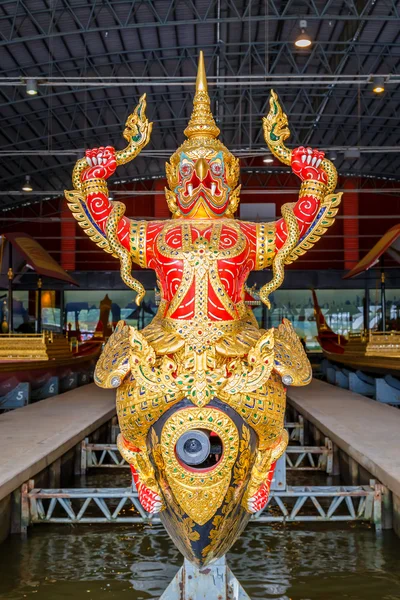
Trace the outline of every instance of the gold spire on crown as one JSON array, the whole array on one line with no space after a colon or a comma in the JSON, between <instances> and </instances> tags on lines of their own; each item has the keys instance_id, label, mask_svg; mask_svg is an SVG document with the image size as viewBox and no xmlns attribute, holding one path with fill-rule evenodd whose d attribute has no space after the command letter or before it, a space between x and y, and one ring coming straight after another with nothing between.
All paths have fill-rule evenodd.
<instances>
[{"instance_id":1,"label":"gold spire on crown","mask_svg":"<svg viewBox=\"0 0 400 600\"><path fill-rule=\"evenodd\" d=\"M220 131L215 122L210 109L210 99L208 94L208 90L203 51L200 51L196 84L196 91L193 102L193 110L191 118L187 127L183 133L189 138L205 136L215 138L219 135Z\"/></svg>"}]
</instances>

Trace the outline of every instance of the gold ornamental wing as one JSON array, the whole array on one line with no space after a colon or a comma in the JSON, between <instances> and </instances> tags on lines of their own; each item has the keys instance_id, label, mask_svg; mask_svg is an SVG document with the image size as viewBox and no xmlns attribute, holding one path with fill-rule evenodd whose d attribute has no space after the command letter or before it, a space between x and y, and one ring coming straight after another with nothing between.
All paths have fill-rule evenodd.
<instances>
[{"instance_id":1,"label":"gold ornamental wing","mask_svg":"<svg viewBox=\"0 0 400 600\"><path fill-rule=\"evenodd\" d=\"M342 192L334 194L330 194L325 197L322 203L318 214L308 232L300 241L285 260L285 264L291 264L315 245L326 232L328 228L334 224L336 215L338 211L342 196Z\"/></svg>"},{"instance_id":2,"label":"gold ornamental wing","mask_svg":"<svg viewBox=\"0 0 400 600\"><path fill-rule=\"evenodd\" d=\"M123 321L119 321L114 331L110 337L98 361L96 366L94 378L97 385L104 388L118 388L130 370L129 360L130 346L130 337L129 339L130 327Z\"/></svg>"},{"instance_id":3,"label":"gold ornamental wing","mask_svg":"<svg viewBox=\"0 0 400 600\"><path fill-rule=\"evenodd\" d=\"M274 361L275 359L274 369L282 378L284 384L286 376L288 379L287 385L302 386L306 385L311 382L312 374L311 365L299 338L289 320L283 319L282 323L274 332L275 341L274 348Z\"/></svg>"},{"instance_id":4,"label":"gold ornamental wing","mask_svg":"<svg viewBox=\"0 0 400 600\"><path fill-rule=\"evenodd\" d=\"M115 257L118 257L113 251L106 236L96 224L91 219L87 210L84 209L85 203L85 199L83 193L77 190L73 190L71 191L65 191L65 196L68 202L68 206L79 225L94 243L106 252L111 254Z\"/></svg>"}]
</instances>

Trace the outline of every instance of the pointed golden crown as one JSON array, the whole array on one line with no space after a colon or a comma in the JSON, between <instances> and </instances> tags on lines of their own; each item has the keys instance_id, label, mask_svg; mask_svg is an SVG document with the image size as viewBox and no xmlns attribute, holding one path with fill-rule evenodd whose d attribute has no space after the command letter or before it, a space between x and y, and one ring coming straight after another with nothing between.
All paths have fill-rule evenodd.
<instances>
[{"instance_id":1,"label":"pointed golden crown","mask_svg":"<svg viewBox=\"0 0 400 600\"><path fill-rule=\"evenodd\" d=\"M240 186L234 189L237 184L239 176L239 161L224 145L218 138L220 131L216 124L210 108L210 99L208 93L203 51L200 51L196 84L196 90L193 102L193 111L189 123L184 132L187 138L183 143L172 155L166 165L166 174L169 188L165 189L167 203L173 215L179 216L180 212L177 208L175 197L175 190L179 182L179 167L181 156L181 152L185 152L194 161L200 158L206 158L218 152L222 152L224 157L226 182L232 189L229 212L233 215L239 201L239 194Z\"/></svg>"},{"instance_id":2,"label":"pointed golden crown","mask_svg":"<svg viewBox=\"0 0 400 600\"><path fill-rule=\"evenodd\" d=\"M193 110L191 118L188 125L184 131L187 138L200 137L209 136L207 137L215 138L219 135L220 131L216 124L210 109L210 100L208 90L205 67L203 51L200 51L196 84L196 91L193 102Z\"/></svg>"}]
</instances>

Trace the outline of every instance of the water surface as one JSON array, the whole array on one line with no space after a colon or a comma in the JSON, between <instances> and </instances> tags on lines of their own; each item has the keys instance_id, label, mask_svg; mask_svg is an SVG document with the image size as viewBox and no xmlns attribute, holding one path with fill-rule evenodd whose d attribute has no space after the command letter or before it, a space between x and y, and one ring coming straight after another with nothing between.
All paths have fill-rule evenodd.
<instances>
[{"instance_id":1,"label":"water surface","mask_svg":"<svg viewBox=\"0 0 400 600\"><path fill-rule=\"evenodd\" d=\"M159 597L182 563L182 559L161 526L76 526L47 526L34 527L26 541L14 537L0 546L0 599L17 600L26 598L30 600L110 600L114 599L149 600ZM390 532L376 537L374 530L366 526L341 528L323 527L306 528L250 524L228 555L229 565L252 598L270 600L389 600L400 599L400 540Z\"/></svg>"},{"instance_id":2,"label":"water surface","mask_svg":"<svg viewBox=\"0 0 400 600\"><path fill-rule=\"evenodd\" d=\"M14 536L0 546L0 600L157 600L182 564L182 558L161 525L81 525L77 526L37 525L30 529L26 541ZM253 600L400 600L400 539L391 531L377 536L369 524L292 524L288 525L251 523L228 555L229 566ZM108 471L93 471L75 482L75 487L126 487L131 483L129 470L116 470ZM290 484L303 485L312 481L314 485L332 483L322 474L303 472L290 472Z\"/></svg>"}]
</instances>

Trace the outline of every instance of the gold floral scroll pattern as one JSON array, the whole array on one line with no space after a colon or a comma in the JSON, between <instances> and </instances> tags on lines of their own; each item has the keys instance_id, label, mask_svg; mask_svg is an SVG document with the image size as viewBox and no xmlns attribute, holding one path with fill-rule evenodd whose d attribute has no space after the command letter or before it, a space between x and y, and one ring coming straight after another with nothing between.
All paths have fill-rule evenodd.
<instances>
[{"instance_id":1,"label":"gold floral scroll pattern","mask_svg":"<svg viewBox=\"0 0 400 600\"><path fill-rule=\"evenodd\" d=\"M196 525L193 519L188 516L185 516L185 512L173 498L172 495L169 499L169 506L173 509L170 513L175 522L175 527L187 544L198 541L200 538L200 533L194 529ZM175 515L177 517L174 519Z\"/></svg>"},{"instance_id":2,"label":"gold floral scroll pattern","mask_svg":"<svg viewBox=\"0 0 400 600\"><path fill-rule=\"evenodd\" d=\"M204 406L215 396L236 410L240 415L258 434L261 449L270 447L282 434L286 397L281 377L290 375L295 385L306 385L310 375L310 365L302 347L289 321L285 321L277 329L264 332L245 359L224 357L217 353L213 356L208 352L201 355L186 352L183 348L173 355L173 359L167 356L157 356L155 341L150 345L142 333L121 323L109 341L96 369L96 381L103 387L112 387L113 377L125 378L117 391L117 411L124 436L140 448L145 447L147 433L152 424L170 408L185 397L190 398L194 405ZM126 356L132 371L125 376L127 369Z\"/></svg>"},{"instance_id":3,"label":"gold floral scroll pattern","mask_svg":"<svg viewBox=\"0 0 400 600\"><path fill-rule=\"evenodd\" d=\"M230 395L220 394L219 398L233 408L257 433L259 440L259 445L261 449L269 447L281 436L284 425L284 420L286 404L286 393L280 377L277 373L272 372L270 377L266 383L260 388L254 392L240 393Z\"/></svg>"},{"instance_id":4,"label":"gold floral scroll pattern","mask_svg":"<svg viewBox=\"0 0 400 600\"><path fill-rule=\"evenodd\" d=\"M252 461L252 456L250 446L250 432L247 426L243 425L242 430L242 437L240 441L240 455L234 466L231 484L226 495L225 502L221 510L221 513L215 516L212 522L213 528L209 533L210 544L203 549L202 553L203 557L209 557L223 544L228 549L238 536L237 528L233 527L234 521L239 518L234 512L238 502L237 499L246 482ZM222 521L225 521L225 526L221 527Z\"/></svg>"},{"instance_id":5,"label":"gold floral scroll pattern","mask_svg":"<svg viewBox=\"0 0 400 600\"><path fill-rule=\"evenodd\" d=\"M268 330L259 338L254 347L249 350L247 361L235 360L213 367L213 361L208 353L189 352L188 356L182 361L165 356L159 361L154 349L140 332L132 327L130 337L131 341L130 361L131 371L138 385L146 390L148 397L159 397L165 394L175 396L185 393L197 406L204 406L214 396L218 397L220 393L232 394L255 391L267 382L273 367L273 355L274 339L273 330Z\"/></svg>"},{"instance_id":6,"label":"gold floral scroll pattern","mask_svg":"<svg viewBox=\"0 0 400 600\"><path fill-rule=\"evenodd\" d=\"M190 224L184 223L180 226L181 230L182 249L171 247L168 243L166 237L169 231L177 228L176 223L167 223L157 238L157 250L164 258L183 261L183 273L181 282L168 309L167 317L171 317L186 296L194 280L196 281L195 304L195 316L205 314L208 301L208 287L209 283L227 312L233 317L235 316L235 306L228 296L219 276L217 261L223 258L231 259L241 254L246 248L246 238L238 225L232 221L229 225L229 229L236 231L237 239L234 245L228 248L220 247L222 224L211 220L208 225L213 228L209 241L201 235L193 242Z\"/></svg>"},{"instance_id":7,"label":"gold floral scroll pattern","mask_svg":"<svg viewBox=\"0 0 400 600\"><path fill-rule=\"evenodd\" d=\"M175 413L165 423L161 437L161 450L165 466L166 478L177 501L185 512L199 525L204 525L215 513L221 505L225 497L231 477L231 471L236 459L239 448L239 436L236 426L230 418L217 408L186 408ZM206 429L218 433L223 445L223 454L218 464L212 469L206 472L202 471L189 470L183 466L176 456L175 447L180 436L186 431L199 428Z\"/></svg>"},{"instance_id":8,"label":"gold floral scroll pattern","mask_svg":"<svg viewBox=\"0 0 400 600\"><path fill-rule=\"evenodd\" d=\"M157 396L148 395L145 387L138 386L133 376L131 374L117 390L117 413L121 431L126 439L139 448L146 450L146 440L149 429L168 409L184 398L184 392L178 395L172 394L161 394Z\"/></svg>"},{"instance_id":9,"label":"gold floral scroll pattern","mask_svg":"<svg viewBox=\"0 0 400 600\"><path fill-rule=\"evenodd\" d=\"M200 534L194 530L195 524L193 520L189 516L185 516L185 513L176 501L169 488L168 483L165 478L166 474L165 469L165 465L160 442L158 436L153 428L151 431L151 442L153 459L159 474L159 481L163 496L167 502L169 510L169 514L175 525L175 530L181 537L185 544L190 545L190 542L200 540Z\"/></svg>"}]
</instances>

